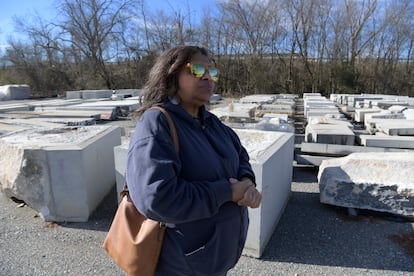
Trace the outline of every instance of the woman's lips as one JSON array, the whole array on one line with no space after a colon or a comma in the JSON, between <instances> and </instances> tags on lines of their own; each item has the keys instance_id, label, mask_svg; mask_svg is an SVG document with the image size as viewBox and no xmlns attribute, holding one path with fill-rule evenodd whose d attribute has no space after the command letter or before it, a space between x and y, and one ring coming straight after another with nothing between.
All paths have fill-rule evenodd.
<instances>
[{"instance_id":1,"label":"woman's lips","mask_svg":"<svg viewBox=\"0 0 414 276\"><path fill-rule=\"evenodd\" d=\"M214 87L214 85L210 83L206 82L208 83L203 84L202 87L204 89L209 90L207 91L212 91Z\"/></svg>"}]
</instances>

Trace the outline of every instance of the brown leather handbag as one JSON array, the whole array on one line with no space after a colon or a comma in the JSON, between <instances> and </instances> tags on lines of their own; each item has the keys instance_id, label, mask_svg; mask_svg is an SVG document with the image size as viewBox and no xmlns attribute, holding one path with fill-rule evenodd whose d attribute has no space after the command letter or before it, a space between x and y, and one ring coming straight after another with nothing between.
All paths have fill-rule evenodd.
<instances>
[{"instance_id":1,"label":"brown leather handbag","mask_svg":"<svg viewBox=\"0 0 414 276\"><path fill-rule=\"evenodd\" d=\"M143 276L149 276L155 274L156 269L166 229L165 224L147 218L138 211L131 200L128 190L126 183L121 194L122 198L117 210L111 226L103 243L103 247L118 266L130 275ZM178 138L174 124L170 116L166 110L158 106L152 107L159 110L166 116L169 126L175 149L178 155L179 149Z\"/></svg>"}]
</instances>

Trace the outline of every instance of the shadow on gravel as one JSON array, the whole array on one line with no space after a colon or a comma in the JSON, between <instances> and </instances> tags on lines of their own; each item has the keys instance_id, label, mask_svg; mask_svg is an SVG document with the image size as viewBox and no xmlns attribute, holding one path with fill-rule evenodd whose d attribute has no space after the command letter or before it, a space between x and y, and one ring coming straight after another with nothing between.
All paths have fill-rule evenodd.
<instances>
[{"instance_id":1,"label":"shadow on gravel","mask_svg":"<svg viewBox=\"0 0 414 276\"><path fill-rule=\"evenodd\" d=\"M368 214L349 216L346 209L319 203L319 193L302 191L293 192L282 217L262 256L263 260L269 261L343 267L414 272L414 224L408 221L400 220L391 220L387 217ZM299 183L295 188L318 184L315 176L307 175L312 173L311 169L300 170L300 174L295 174L294 181L309 183L305 185ZM309 184L313 179L316 183Z\"/></svg>"},{"instance_id":2,"label":"shadow on gravel","mask_svg":"<svg viewBox=\"0 0 414 276\"><path fill-rule=\"evenodd\" d=\"M117 208L118 204L117 200L117 195L116 186L114 186L91 215L88 222L75 222L59 223L59 225L63 227L83 229L89 230L102 231L107 232L109 229Z\"/></svg>"},{"instance_id":3,"label":"shadow on gravel","mask_svg":"<svg viewBox=\"0 0 414 276\"><path fill-rule=\"evenodd\" d=\"M292 181L294 182L309 183L313 183L317 182L318 167L312 166L306 166L300 167L294 166L293 169L293 176Z\"/></svg>"}]
</instances>

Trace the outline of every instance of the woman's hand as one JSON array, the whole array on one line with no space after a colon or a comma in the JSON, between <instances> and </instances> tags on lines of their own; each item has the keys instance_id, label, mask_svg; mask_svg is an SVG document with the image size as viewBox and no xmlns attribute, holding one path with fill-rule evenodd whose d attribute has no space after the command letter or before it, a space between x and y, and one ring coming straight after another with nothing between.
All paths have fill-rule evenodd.
<instances>
[{"instance_id":1,"label":"woman's hand","mask_svg":"<svg viewBox=\"0 0 414 276\"><path fill-rule=\"evenodd\" d=\"M237 179L231 178L229 179L232 189L232 201L236 203L241 206L247 206L253 208L258 208L261 202L261 194L255 187L254 183L250 179L246 177L239 181Z\"/></svg>"}]
</instances>

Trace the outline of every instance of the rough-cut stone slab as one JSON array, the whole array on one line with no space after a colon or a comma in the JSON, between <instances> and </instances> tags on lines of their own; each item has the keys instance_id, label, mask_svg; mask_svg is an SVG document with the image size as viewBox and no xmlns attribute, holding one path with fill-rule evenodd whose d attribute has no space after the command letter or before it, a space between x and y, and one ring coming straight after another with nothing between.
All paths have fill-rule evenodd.
<instances>
[{"instance_id":1,"label":"rough-cut stone slab","mask_svg":"<svg viewBox=\"0 0 414 276\"><path fill-rule=\"evenodd\" d=\"M366 114L375 113L380 113L381 111L381 109L375 108L376 109L370 108L356 108L355 111L354 116L354 120L357 122L363 123L365 120L365 116Z\"/></svg>"},{"instance_id":2,"label":"rough-cut stone slab","mask_svg":"<svg viewBox=\"0 0 414 276\"><path fill-rule=\"evenodd\" d=\"M22 102L23 103L9 103L9 101L4 101L6 102L0 102L0 113L6 112L17 111L27 111L31 110L32 107L26 103ZM6 103L8 104L3 104Z\"/></svg>"},{"instance_id":3,"label":"rough-cut stone slab","mask_svg":"<svg viewBox=\"0 0 414 276\"><path fill-rule=\"evenodd\" d=\"M401 113L391 113L385 110L381 111L383 112L375 113L373 113L365 114L364 123L366 127L369 127L370 124L374 124L385 120L404 120L406 119L404 115Z\"/></svg>"},{"instance_id":4,"label":"rough-cut stone slab","mask_svg":"<svg viewBox=\"0 0 414 276\"><path fill-rule=\"evenodd\" d=\"M12 84L14 85L8 85L0 86L0 100L21 100L30 98L31 90L29 85L16 85Z\"/></svg>"},{"instance_id":5,"label":"rough-cut stone slab","mask_svg":"<svg viewBox=\"0 0 414 276\"><path fill-rule=\"evenodd\" d=\"M240 99L240 103L245 104L266 104L264 103L270 104L274 102L277 96L278 95L266 94L257 94L253 95L248 95Z\"/></svg>"},{"instance_id":6,"label":"rough-cut stone slab","mask_svg":"<svg viewBox=\"0 0 414 276\"><path fill-rule=\"evenodd\" d=\"M414 151L409 149L392 148L372 147L361 146L351 145L324 144L320 143L307 143L303 142L301 145L301 152L306 153L315 153L319 155L326 155L331 156L342 157L352 153L361 152L412 152L414 155Z\"/></svg>"},{"instance_id":7,"label":"rough-cut stone slab","mask_svg":"<svg viewBox=\"0 0 414 276\"><path fill-rule=\"evenodd\" d=\"M291 115L294 114L294 105L286 104L280 104L274 103L276 104L262 104L258 110L256 111L264 114L267 113L275 113Z\"/></svg>"},{"instance_id":8,"label":"rough-cut stone slab","mask_svg":"<svg viewBox=\"0 0 414 276\"><path fill-rule=\"evenodd\" d=\"M410 107L412 108L407 109L402 112L403 113L405 118L408 120L414 120L414 107Z\"/></svg>"},{"instance_id":9,"label":"rough-cut stone slab","mask_svg":"<svg viewBox=\"0 0 414 276\"><path fill-rule=\"evenodd\" d=\"M322 143L331 144L354 145L355 139L355 134L350 128L343 124L342 125L338 124L308 124L305 129L305 142L310 142Z\"/></svg>"},{"instance_id":10,"label":"rough-cut stone slab","mask_svg":"<svg viewBox=\"0 0 414 276\"><path fill-rule=\"evenodd\" d=\"M383 121L376 124L376 126L377 130L384 133L388 135L412 136L414 136L414 120L390 120L386 121Z\"/></svg>"},{"instance_id":11,"label":"rough-cut stone slab","mask_svg":"<svg viewBox=\"0 0 414 276\"><path fill-rule=\"evenodd\" d=\"M320 192L320 202L323 203L350 208L365 209L376 211L383 212L414 218L414 154L410 153L354 153L344 157L331 159L322 161L319 170L318 177Z\"/></svg>"},{"instance_id":12,"label":"rough-cut stone slab","mask_svg":"<svg viewBox=\"0 0 414 276\"><path fill-rule=\"evenodd\" d=\"M249 209L250 222L246 243L243 252L244 255L259 258L262 254L274 231L283 213L291 192L293 152L294 147L293 140L293 134L289 133L266 131L235 129L235 130L250 156L253 170L256 176L256 182L258 190L262 192L262 198L261 207L254 209Z\"/></svg>"},{"instance_id":13,"label":"rough-cut stone slab","mask_svg":"<svg viewBox=\"0 0 414 276\"><path fill-rule=\"evenodd\" d=\"M358 136L358 140L359 144L369 147L374 147L393 148L410 149L414 149L414 136L389 136L384 134L382 135L379 134L375 135L360 135Z\"/></svg>"},{"instance_id":14,"label":"rough-cut stone slab","mask_svg":"<svg viewBox=\"0 0 414 276\"><path fill-rule=\"evenodd\" d=\"M87 110L111 108L117 108L117 107L130 111L137 109L139 106L139 101L138 97L133 97L135 98L130 98L123 100L107 100L97 101L87 102L75 105L70 106L65 108L66 109Z\"/></svg>"},{"instance_id":15,"label":"rough-cut stone slab","mask_svg":"<svg viewBox=\"0 0 414 276\"><path fill-rule=\"evenodd\" d=\"M40 120L37 118L21 118L17 119L4 119L0 121L1 125L7 125L14 126L19 129L24 129L43 128L57 128L62 127L62 123L51 122L47 122Z\"/></svg>"},{"instance_id":16,"label":"rough-cut stone slab","mask_svg":"<svg viewBox=\"0 0 414 276\"><path fill-rule=\"evenodd\" d=\"M305 110L305 117L310 118L308 117L317 116L321 117L325 116L329 116L334 117L339 116L340 113L338 109L336 108L319 108L317 109L313 108L311 109Z\"/></svg>"},{"instance_id":17,"label":"rough-cut stone slab","mask_svg":"<svg viewBox=\"0 0 414 276\"><path fill-rule=\"evenodd\" d=\"M22 200L29 206L38 211L46 221L87 221L90 215L113 186L115 182L113 147L121 143L121 131L119 127L102 125L103 126L73 127L47 128L48 127L27 129L0 137L0 185L0 189L5 195Z\"/></svg>"},{"instance_id":18,"label":"rough-cut stone slab","mask_svg":"<svg viewBox=\"0 0 414 276\"><path fill-rule=\"evenodd\" d=\"M323 160L334 158L336 157L322 156L311 155L301 154L295 154L295 160L297 164L305 165L320 166Z\"/></svg>"},{"instance_id":19,"label":"rough-cut stone slab","mask_svg":"<svg viewBox=\"0 0 414 276\"><path fill-rule=\"evenodd\" d=\"M81 90L79 91L67 91L65 92L67 100L68 99L80 99L78 98L87 99L93 99L106 98L110 98L113 93L113 90Z\"/></svg>"},{"instance_id":20,"label":"rough-cut stone slab","mask_svg":"<svg viewBox=\"0 0 414 276\"><path fill-rule=\"evenodd\" d=\"M66 110L56 110L34 111L20 111L10 112L7 114L23 115L35 117L52 118L60 118L64 117L77 118L91 118L100 119L102 111L102 110L98 111L94 110L78 110L68 109Z\"/></svg>"},{"instance_id":21,"label":"rough-cut stone slab","mask_svg":"<svg viewBox=\"0 0 414 276\"><path fill-rule=\"evenodd\" d=\"M228 106L222 107L218 107L211 110L211 112L217 116L219 118L224 121L239 122L249 122L254 120L253 117L254 119L255 112L259 105L257 104L248 104L232 103Z\"/></svg>"}]
</instances>

